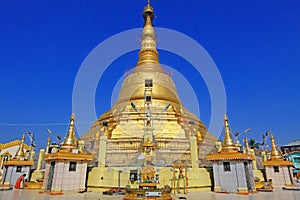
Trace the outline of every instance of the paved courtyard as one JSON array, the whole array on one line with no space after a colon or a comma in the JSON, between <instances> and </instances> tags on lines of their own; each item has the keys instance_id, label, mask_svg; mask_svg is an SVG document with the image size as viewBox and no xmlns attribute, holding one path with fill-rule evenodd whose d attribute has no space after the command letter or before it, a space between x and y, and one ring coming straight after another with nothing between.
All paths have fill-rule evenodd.
<instances>
[{"instance_id":1,"label":"paved courtyard","mask_svg":"<svg viewBox=\"0 0 300 200\"><path fill-rule=\"evenodd\" d=\"M0 191L0 200L60 200L122 200L124 196L107 196L100 193L91 192L81 193L66 193L62 195L50 195L46 193L40 194L38 190L8 190L4 191ZM185 196L187 200L201 200L199 199L208 200L270 200L300 200L300 191L287 191L280 188L276 188L273 192L261 192L253 194L248 195L226 194L217 194L212 192L190 193ZM179 199L179 197L184 195L176 195L174 199Z\"/></svg>"}]
</instances>

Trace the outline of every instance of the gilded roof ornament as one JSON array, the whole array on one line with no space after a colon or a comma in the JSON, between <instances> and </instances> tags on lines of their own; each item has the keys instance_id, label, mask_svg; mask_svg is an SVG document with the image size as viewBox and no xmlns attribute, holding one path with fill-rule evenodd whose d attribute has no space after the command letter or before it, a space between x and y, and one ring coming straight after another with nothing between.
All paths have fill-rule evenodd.
<instances>
[{"instance_id":1,"label":"gilded roof ornament","mask_svg":"<svg viewBox=\"0 0 300 200\"><path fill-rule=\"evenodd\" d=\"M25 136L23 133L20 145L18 150L15 156L15 159L25 158L24 147Z\"/></svg>"},{"instance_id":2,"label":"gilded roof ornament","mask_svg":"<svg viewBox=\"0 0 300 200\"><path fill-rule=\"evenodd\" d=\"M151 140L151 139L148 138L144 143L143 146L146 147L153 147L154 145Z\"/></svg>"},{"instance_id":3,"label":"gilded roof ornament","mask_svg":"<svg viewBox=\"0 0 300 200\"><path fill-rule=\"evenodd\" d=\"M272 133L270 137L271 141L272 149L272 155L271 153L272 159L275 158L281 158L281 156L278 151L276 147L274 137Z\"/></svg>"},{"instance_id":4,"label":"gilded roof ornament","mask_svg":"<svg viewBox=\"0 0 300 200\"><path fill-rule=\"evenodd\" d=\"M50 147L50 143L51 141L49 137L48 136L47 143L45 154L48 154L49 152Z\"/></svg>"},{"instance_id":5,"label":"gilded roof ornament","mask_svg":"<svg viewBox=\"0 0 300 200\"><path fill-rule=\"evenodd\" d=\"M244 139L245 145L245 147L246 153L250 154L250 151L248 139L246 136Z\"/></svg>"},{"instance_id":6,"label":"gilded roof ornament","mask_svg":"<svg viewBox=\"0 0 300 200\"><path fill-rule=\"evenodd\" d=\"M4 149L12 147L18 145L20 145L21 141L22 140L15 140L4 144L0 144L0 151L2 151ZM24 148L26 150L30 150L31 148L31 147L24 143L23 149Z\"/></svg>"},{"instance_id":7,"label":"gilded roof ornament","mask_svg":"<svg viewBox=\"0 0 300 200\"><path fill-rule=\"evenodd\" d=\"M76 144L75 129L75 116L73 112L70 119L70 122L68 132L66 137L62 146L62 149L71 149L76 148Z\"/></svg>"},{"instance_id":8,"label":"gilded roof ornament","mask_svg":"<svg viewBox=\"0 0 300 200\"><path fill-rule=\"evenodd\" d=\"M242 152L238 152L238 149L236 145L234 144L233 139L231 135L231 131L229 127L228 118L226 114L225 113L224 120L224 127L225 129L224 142L222 146L222 150L220 152L212 154L207 155L206 158L206 159L211 161L228 160L253 160L255 159L253 155L241 153Z\"/></svg>"},{"instance_id":9,"label":"gilded roof ornament","mask_svg":"<svg viewBox=\"0 0 300 200\"><path fill-rule=\"evenodd\" d=\"M229 127L228 118L226 114L225 113L224 120L224 124L225 132L224 136L223 149L230 150L237 150L237 149L236 145L235 145L232 137L230 128Z\"/></svg>"},{"instance_id":10,"label":"gilded roof ornament","mask_svg":"<svg viewBox=\"0 0 300 200\"><path fill-rule=\"evenodd\" d=\"M150 1L148 1L148 2L144 9L143 14L144 19L148 16L152 17L151 18L151 22L154 17L154 10L152 6L150 5Z\"/></svg>"}]
</instances>

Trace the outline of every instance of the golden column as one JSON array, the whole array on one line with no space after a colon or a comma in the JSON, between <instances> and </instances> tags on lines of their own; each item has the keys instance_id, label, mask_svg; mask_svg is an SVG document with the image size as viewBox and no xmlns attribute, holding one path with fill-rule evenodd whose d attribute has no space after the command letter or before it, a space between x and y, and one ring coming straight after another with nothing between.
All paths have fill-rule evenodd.
<instances>
[{"instance_id":1,"label":"golden column","mask_svg":"<svg viewBox=\"0 0 300 200\"><path fill-rule=\"evenodd\" d=\"M37 162L37 166L36 170L40 170L42 164L44 153L45 155L45 150L44 149L40 149L39 154L38 161Z\"/></svg>"},{"instance_id":2,"label":"golden column","mask_svg":"<svg viewBox=\"0 0 300 200\"><path fill-rule=\"evenodd\" d=\"M48 154L49 153L50 143L51 141L49 137L47 140L47 144L45 152L45 154Z\"/></svg>"},{"instance_id":3,"label":"golden column","mask_svg":"<svg viewBox=\"0 0 300 200\"><path fill-rule=\"evenodd\" d=\"M257 170L257 165L255 153L254 149L250 149L249 146L248 138L246 136L244 140L245 141L245 145L246 153L250 155L253 155L254 159L253 158L252 164L253 170Z\"/></svg>"}]
</instances>

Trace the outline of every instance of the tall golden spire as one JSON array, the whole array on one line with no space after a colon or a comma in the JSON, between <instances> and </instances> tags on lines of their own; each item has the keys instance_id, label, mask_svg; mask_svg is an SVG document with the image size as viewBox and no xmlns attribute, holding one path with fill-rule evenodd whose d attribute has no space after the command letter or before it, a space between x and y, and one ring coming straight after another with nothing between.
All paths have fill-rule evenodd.
<instances>
[{"instance_id":1,"label":"tall golden spire","mask_svg":"<svg viewBox=\"0 0 300 200\"><path fill-rule=\"evenodd\" d=\"M233 139L231 135L231 131L229 127L228 118L226 114L225 113L224 120L224 124L225 132L224 136L223 149L230 150L237 150L237 148L235 144L234 143Z\"/></svg>"},{"instance_id":2,"label":"tall golden spire","mask_svg":"<svg viewBox=\"0 0 300 200\"><path fill-rule=\"evenodd\" d=\"M24 147L25 135L22 135L22 137L20 145L18 150L14 158L16 159L25 158Z\"/></svg>"},{"instance_id":3,"label":"tall golden spire","mask_svg":"<svg viewBox=\"0 0 300 200\"><path fill-rule=\"evenodd\" d=\"M276 159L281 158L281 157L277 149L276 148L274 137L271 133L270 139L271 139L272 150L271 159L275 159L274 158Z\"/></svg>"},{"instance_id":4,"label":"tall golden spire","mask_svg":"<svg viewBox=\"0 0 300 200\"><path fill-rule=\"evenodd\" d=\"M144 24L143 32L142 33L142 37L141 48L139 53L139 57L137 65L146 64L152 64L154 63L159 64L158 57L158 53L156 47L155 33L152 22L154 17L154 11L150 4L150 1L148 0L148 2L143 12Z\"/></svg>"},{"instance_id":5,"label":"tall golden spire","mask_svg":"<svg viewBox=\"0 0 300 200\"><path fill-rule=\"evenodd\" d=\"M75 129L75 125L74 120L75 122L75 116L73 112L70 119L70 122L68 132L66 137L62 146L62 149L72 149L76 148L76 144Z\"/></svg>"}]
</instances>

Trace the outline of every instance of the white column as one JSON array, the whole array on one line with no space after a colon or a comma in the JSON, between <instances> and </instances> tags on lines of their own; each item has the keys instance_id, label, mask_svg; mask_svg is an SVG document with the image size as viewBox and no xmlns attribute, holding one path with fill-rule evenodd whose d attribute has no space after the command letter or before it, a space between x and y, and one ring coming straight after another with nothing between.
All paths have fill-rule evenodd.
<instances>
[{"instance_id":1,"label":"white column","mask_svg":"<svg viewBox=\"0 0 300 200\"><path fill-rule=\"evenodd\" d=\"M191 154L191 160L192 168L198 168L198 162L199 164L198 157L197 142L197 140L195 136L193 134L190 138Z\"/></svg>"},{"instance_id":2,"label":"white column","mask_svg":"<svg viewBox=\"0 0 300 200\"><path fill-rule=\"evenodd\" d=\"M106 156L107 142L107 138L105 134L102 134L100 137L99 152L98 162L98 166L105 166L106 160Z\"/></svg>"}]
</instances>

